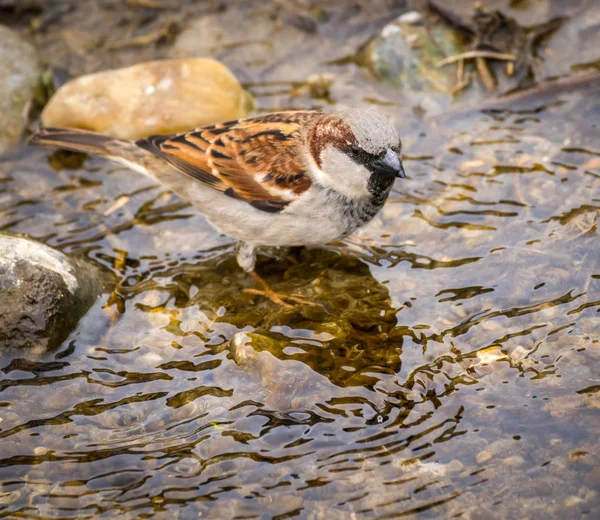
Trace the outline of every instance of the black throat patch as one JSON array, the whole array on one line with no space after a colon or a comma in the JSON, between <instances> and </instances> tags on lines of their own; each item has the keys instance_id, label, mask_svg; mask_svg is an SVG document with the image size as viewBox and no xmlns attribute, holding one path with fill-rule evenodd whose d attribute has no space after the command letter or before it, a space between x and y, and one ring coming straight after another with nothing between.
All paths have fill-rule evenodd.
<instances>
[{"instance_id":1,"label":"black throat patch","mask_svg":"<svg viewBox=\"0 0 600 520\"><path fill-rule=\"evenodd\" d=\"M374 204L383 204L387 198L395 180L395 176L391 175L383 175L378 172L371 174L368 181L367 188L372 196Z\"/></svg>"}]
</instances>

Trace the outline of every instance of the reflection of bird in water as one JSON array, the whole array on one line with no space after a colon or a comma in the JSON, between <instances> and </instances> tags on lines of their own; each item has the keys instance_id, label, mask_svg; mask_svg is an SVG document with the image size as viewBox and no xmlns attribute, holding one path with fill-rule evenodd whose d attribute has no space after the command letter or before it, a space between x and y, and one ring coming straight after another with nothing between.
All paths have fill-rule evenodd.
<instances>
[{"instance_id":1,"label":"reflection of bird in water","mask_svg":"<svg viewBox=\"0 0 600 520\"><path fill-rule=\"evenodd\" d=\"M192 334L192 321L198 331L216 339L210 342L214 353L227 347L236 363L254 373L253 360L260 352L266 351L282 361L299 361L340 387L362 386L371 387L386 374L396 374L401 368L402 345L412 337L415 342L420 340L409 327L398 327L397 312L387 285L382 283L373 275L370 265L353 254L345 254L337 248L298 248L290 248L287 257L266 259L261 255L258 267L274 288L285 293L299 292L309 300L318 299L325 307L300 306L292 311L260 301L255 303L252 295L240 293L250 282L242 271L235 268L235 261L225 248L201 262L197 262L195 256L180 259L178 265L167 267L160 261L135 284L121 287L120 293L128 301L143 301L145 294L161 294L161 300L171 302L164 310L140 307L147 312L149 322L164 313L172 317L170 332L184 337ZM306 386L315 382L312 378L296 381L277 373L265 388L273 389L273 384ZM275 360L263 356L256 362L261 375ZM239 336L225 343L215 340L223 333L241 332ZM198 328L199 315L204 326ZM293 364L285 364L294 373Z\"/></svg>"},{"instance_id":2,"label":"reflection of bird in water","mask_svg":"<svg viewBox=\"0 0 600 520\"><path fill-rule=\"evenodd\" d=\"M289 111L260 116L251 119L227 122L179 134L153 136L133 142L78 130L44 129L31 138L31 143L99 154L155 177L192 202L220 232L239 240L237 258L239 265L264 287L263 291L251 290L287 307L283 298L301 303L311 303L297 297L276 294L254 270L257 246L321 245L343 238L371 220L384 204L396 177L405 177L400 156L401 144L396 131L386 118L371 110L356 109L336 114L326 114L315 111Z\"/></svg>"},{"instance_id":3,"label":"reflection of bird in water","mask_svg":"<svg viewBox=\"0 0 600 520\"><path fill-rule=\"evenodd\" d=\"M381 379L383 374L396 374L400 371L402 346L408 334L406 330L398 331L397 309L392 306L392 300L388 288L373 276L369 265L356 257L326 249L302 249L289 252L299 261L296 266L288 267L288 262L270 262L268 268L273 270L284 269L275 279L285 278L305 280L307 289L315 292L325 304L328 311L308 307L295 322L288 316L279 320L274 315L249 334L252 348L259 351L266 350L279 359L300 361L338 386L343 387L363 386L368 388L374 386ZM280 327L275 330L270 324L278 321L286 323L287 327ZM302 381L296 381L293 386L302 385ZM286 384L290 383L289 379L283 378Z\"/></svg>"}]
</instances>

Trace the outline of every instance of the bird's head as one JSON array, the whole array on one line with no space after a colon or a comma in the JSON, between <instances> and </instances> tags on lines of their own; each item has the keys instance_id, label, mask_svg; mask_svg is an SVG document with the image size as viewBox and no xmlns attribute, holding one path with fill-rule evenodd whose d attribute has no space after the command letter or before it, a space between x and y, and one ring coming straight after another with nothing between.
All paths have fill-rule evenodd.
<instances>
[{"instance_id":1,"label":"bird's head","mask_svg":"<svg viewBox=\"0 0 600 520\"><path fill-rule=\"evenodd\" d=\"M334 189L351 198L365 198L374 195L376 191L390 188L396 177L406 178L401 159L401 141L395 128L384 116L370 109L352 109L335 114L324 114L322 118L316 120L307 130L306 139L313 178L322 185Z\"/></svg>"}]
</instances>

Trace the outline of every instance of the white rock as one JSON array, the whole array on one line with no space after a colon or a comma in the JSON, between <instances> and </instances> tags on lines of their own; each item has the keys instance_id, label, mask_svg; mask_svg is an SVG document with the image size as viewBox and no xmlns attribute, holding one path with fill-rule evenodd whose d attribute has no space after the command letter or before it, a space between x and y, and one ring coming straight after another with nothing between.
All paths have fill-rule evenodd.
<instances>
[{"instance_id":1,"label":"white rock","mask_svg":"<svg viewBox=\"0 0 600 520\"><path fill-rule=\"evenodd\" d=\"M27 348L42 352L60 345L74 328L79 320L94 302L101 289L98 271L89 264L68 257L61 252L28 238L0 234L0 348Z\"/></svg>"},{"instance_id":2,"label":"white rock","mask_svg":"<svg viewBox=\"0 0 600 520\"><path fill-rule=\"evenodd\" d=\"M26 258L28 263L47 269L54 271L62 277L71 293L74 294L79 286L75 274L75 270L72 264L68 261L67 257L55 250L42 244L19 237L7 236L0 236L0 251L2 251L2 256L0 256L0 267L10 272L14 271L18 262ZM16 275L13 279L15 286L20 286L21 281Z\"/></svg>"}]
</instances>

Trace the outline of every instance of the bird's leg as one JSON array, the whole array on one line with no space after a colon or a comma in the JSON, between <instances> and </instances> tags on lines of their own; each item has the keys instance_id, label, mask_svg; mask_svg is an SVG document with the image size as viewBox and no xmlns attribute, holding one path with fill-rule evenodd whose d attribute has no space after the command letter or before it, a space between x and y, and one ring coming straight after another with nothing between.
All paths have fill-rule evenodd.
<instances>
[{"instance_id":1,"label":"bird's leg","mask_svg":"<svg viewBox=\"0 0 600 520\"><path fill-rule=\"evenodd\" d=\"M279 294L272 290L265 280L259 275L254 271L249 271L249 275L261 286L263 287L263 290L253 289L244 289L243 292L250 294L254 294L263 296L269 299L273 302L283 307L290 308L293 306L285 302Z\"/></svg>"},{"instance_id":2,"label":"bird's leg","mask_svg":"<svg viewBox=\"0 0 600 520\"><path fill-rule=\"evenodd\" d=\"M250 294L260 295L283 307L289 308L294 307L283 300L290 300L297 303L318 306L319 304L305 300L295 295L287 295L275 292L268 284L254 269L256 262L256 251L254 246L240 241L236 255L239 266L250 275L258 285L262 286L263 290L253 289L244 289L243 292Z\"/></svg>"},{"instance_id":3,"label":"bird's leg","mask_svg":"<svg viewBox=\"0 0 600 520\"><path fill-rule=\"evenodd\" d=\"M236 259L239 265L245 272L249 273L253 271L255 267L256 263L256 248L250 244L240 241L237 246Z\"/></svg>"},{"instance_id":4,"label":"bird's leg","mask_svg":"<svg viewBox=\"0 0 600 520\"><path fill-rule=\"evenodd\" d=\"M299 304L304 304L314 306L322 306L320 304L306 300L295 294L289 295L275 292L261 276L253 270L248 272L248 273L257 283L263 287L263 290L253 289L244 289L243 292L250 294L254 294L263 296L269 299L273 302L287 308L291 308L294 307L283 300L289 300Z\"/></svg>"}]
</instances>

